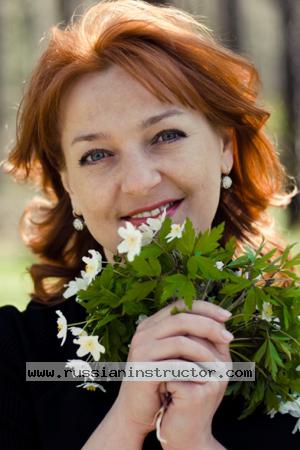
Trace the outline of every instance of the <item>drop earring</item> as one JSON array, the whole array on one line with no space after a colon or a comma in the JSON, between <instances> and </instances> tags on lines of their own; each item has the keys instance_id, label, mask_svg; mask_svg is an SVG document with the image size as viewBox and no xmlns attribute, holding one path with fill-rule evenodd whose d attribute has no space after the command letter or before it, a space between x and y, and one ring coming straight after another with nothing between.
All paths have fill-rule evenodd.
<instances>
[{"instance_id":1,"label":"drop earring","mask_svg":"<svg viewBox=\"0 0 300 450\"><path fill-rule=\"evenodd\" d=\"M85 225L84 219L75 213L73 209L72 213L74 218L73 222L73 226L76 231L82 231L84 229Z\"/></svg>"},{"instance_id":2,"label":"drop earring","mask_svg":"<svg viewBox=\"0 0 300 450\"><path fill-rule=\"evenodd\" d=\"M222 178L222 187L225 189L229 189L232 185L232 178L228 175L224 175Z\"/></svg>"}]
</instances>

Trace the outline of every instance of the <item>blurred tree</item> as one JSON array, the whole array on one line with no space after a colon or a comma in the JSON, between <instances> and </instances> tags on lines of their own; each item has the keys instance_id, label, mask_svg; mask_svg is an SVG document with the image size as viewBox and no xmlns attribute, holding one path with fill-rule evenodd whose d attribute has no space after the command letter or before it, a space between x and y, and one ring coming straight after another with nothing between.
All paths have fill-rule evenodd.
<instances>
[{"instance_id":1,"label":"blurred tree","mask_svg":"<svg viewBox=\"0 0 300 450\"><path fill-rule=\"evenodd\" d=\"M5 125L4 122L4 113L3 109L4 101L3 89L4 85L4 69L5 65L3 61L4 55L3 44L4 40L3 25L3 21L4 17L3 12L3 5L0 1L0 129L1 127L0 136L0 155L2 155L3 140L2 139L3 130ZM2 179L3 178L0 178L0 183Z\"/></svg>"},{"instance_id":2,"label":"blurred tree","mask_svg":"<svg viewBox=\"0 0 300 450\"><path fill-rule=\"evenodd\" d=\"M224 42L233 50L239 52L242 48L242 42L240 28L240 22L241 18L240 15L239 0L222 0L222 11L221 16L223 33L224 37Z\"/></svg>"},{"instance_id":3,"label":"blurred tree","mask_svg":"<svg viewBox=\"0 0 300 450\"><path fill-rule=\"evenodd\" d=\"M75 10L77 6L82 6L82 3L77 0L58 0L58 11L59 15L62 19L63 20L67 22L71 17ZM164 0L148 0L148 3L157 4L161 4L172 3L172 1Z\"/></svg>"},{"instance_id":4,"label":"blurred tree","mask_svg":"<svg viewBox=\"0 0 300 450\"><path fill-rule=\"evenodd\" d=\"M74 0L58 0L58 14L61 19L66 22L68 22L74 12L75 9L78 3Z\"/></svg>"},{"instance_id":5,"label":"blurred tree","mask_svg":"<svg viewBox=\"0 0 300 450\"><path fill-rule=\"evenodd\" d=\"M286 108L286 114L287 118L283 140L286 151L286 164L290 173L296 177L299 187L300 185L300 115L299 111L300 93L300 30L299 23L300 9L298 0L277 0L281 11L283 24L283 43L284 59L283 82L283 95ZM289 208L289 215L290 225L296 224L300 219L300 197L298 194L293 200Z\"/></svg>"}]
</instances>

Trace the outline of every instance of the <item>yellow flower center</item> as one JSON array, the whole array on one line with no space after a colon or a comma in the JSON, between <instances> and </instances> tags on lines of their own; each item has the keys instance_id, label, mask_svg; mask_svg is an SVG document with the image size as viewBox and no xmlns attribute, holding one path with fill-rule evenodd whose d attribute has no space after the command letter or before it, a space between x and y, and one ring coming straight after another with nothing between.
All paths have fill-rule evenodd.
<instances>
[{"instance_id":1,"label":"yellow flower center","mask_svg":"<svg viewBox=\"0 0 300 450\"><path fill-rule=\"evenodd\" d=\"M85 272L92 272L93 268L94 267L90 264L86 264L85 268Z\"/></svg>"},{"instance_id":2,"label":"yellow flower center","mask_svg":"<svg viewBox=\"0 0 300 450\"><path fill-rule=\"evenodd\" d=\"M92 349L94 346L92 341L88 341L86 345L86 346L88 349Z\"/></svg>"},{"instance_id":3,"label":"yellow flower center","mask_svg":"<svg viewBox=\"0 0 300 450\"><path fill-rule=\"evenodd\" d=\"M95 391L96 389L96 387L92 385L89 385L85 387L86 390L91 391Z\"/></svg>"},{"instance_id":4,"label":"yellow flower center","mask_svg":"<svg viewBox=\"0 0 300 450\"><path fill-rule=\"evenodd\" d=\"M267 316L271 316L272 314L272 305L270 304L268 305L266 305L265 308L265 313Z\"/></svg>"}]
</instances>

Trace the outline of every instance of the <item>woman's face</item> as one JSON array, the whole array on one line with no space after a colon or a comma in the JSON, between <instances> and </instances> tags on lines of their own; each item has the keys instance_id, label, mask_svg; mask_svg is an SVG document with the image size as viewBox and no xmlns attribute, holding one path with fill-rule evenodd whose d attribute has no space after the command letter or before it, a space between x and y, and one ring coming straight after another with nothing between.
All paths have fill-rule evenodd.
<instances>
[{"instance_id":1,"label":"woman's face","mask_svg":"<svg viewBox=\"0 0 300 450\"><path fill-rule=\"evenodd\" d=\"M65 155L66 167L61 174L63 183L71 198L74 211L78 214L82 215L91 234L104 248L106 256L110 259L121 239L117 232L118 228L125 225L125 220L131 221L135 226L158 214L157 207L179 200L174 206L167 209L174 223L182 223L187 216L191 219L197 231L204 230L210 227L217 209L220 193L221 174L230 172L232 165L232 152L231 141L223 137L212 128L203 115L193 110L184 108L175 99L173 104L162 103L119 66L112 66L105 72L89 74L79 79L64 96L61 113L62 147ZM135 218L142 211L146 212L144 218Z\"/></svg>"}]
</instances>

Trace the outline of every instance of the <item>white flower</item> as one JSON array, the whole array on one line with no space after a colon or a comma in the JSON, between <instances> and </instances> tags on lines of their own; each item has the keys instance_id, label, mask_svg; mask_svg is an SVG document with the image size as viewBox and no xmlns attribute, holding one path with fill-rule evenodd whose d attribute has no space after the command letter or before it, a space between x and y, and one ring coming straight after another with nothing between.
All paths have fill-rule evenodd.
<instances>
[{"instance_id":1,"label":"white flower","mask_svg":"<svg viewBox=\"0 0 300 450\"><path fill-rule=\"evenodd\" d=\"M62 346L65 342L67 334L67 321L65 317L60 310L56 310L55 312L59 317L57 320L57 327L58 329L57 338L62 338L61 345Z\"/></svg>"},{"instance_id":2,"label":"white flower","mask_svg":"<svg viewBox=\"0 0 300 450\"><path fill-rule=\"evenodd\" d=\"M284 402L286 403L281 402L279 406L279 412L283 414L285 414L287 413L293 416L293 417L300 418L300 396L297 397L295 397L295 399L296 400Z\"/></svg>"},{"instance_id":3,"label":"white flower","mask_svg":"<svg viewBox=\"0 0 300 450\"><path fill-rule=\"evenodd\" d=\"M236 270L235 271L235 275L239 277L243 276L242 275L242 270L240 269Z\"/></svg>"},{"instance_id":4,"label":"white flower","mask_svg":"<svg viewBox=\"0 0 300 450\"><path fill-rule=\"evenodd\" d=\"M118 230L118 233L124 240L119 244L117 248L120 253L127 253L128 261L133 261L134 257L140 253L142 244L142 232L137 229L129 222L127 220L126 224L126 228L121 226Z\"/></svg>"},{"instance_id":5,"label":"white flower","mask_svg":"<svg viewBox=\"0 0 300 450\"><path fill-rule=\"evenodd\" d=\"M273 327L277 329L278 329L282 328L280 326L280 319L278 317L274 317L272 323Z\"/></svg>"},{"instance_id":6,"label":"white flower","mask_svg":"<svg viewBox=\"0 0 300 450\"><path fill-rule=\"evenodd\" d=\"M91 254L91 257L86 256L82 258L82 261L86 263L85 270L86 271L81 271L81 275L83 279L88 279L89 283L94 280L94 279L98 273L102 270L102 256L99 252L92 249L91 249L87 252Z\"/></svg>"},{"instance_id":7,"label":"white flower","mask_svg":"<svg viewBox=\"0 0 300 450\"><path fill-rule=\"evenodd\" d=\"M98 388L102 390L104 392L106 392L105 388L101 385L97 383L96 383L86 382L88 383L83 383L79 385L77 385L77 387L81 387L85 388L85 389L90 391L94 391Z\"/></svg>"},{"instance_id":8,"label":"white flower","mask_svg":"<svg viewBox=\"0 0 300 450\"><path fill-rule=\"evenodd\" d=\"M140 230L142 234L142 246L149 245L152 241L154 236L161 228L166 216L166 208L165 208L160 216L156 218L147 218L146 223L142 223L138 228L139 232Z\"/></svg>"},{"instance_id":9,"label":"white flower","mask_svg":"<svg viewBox=\"0 0 300 450\"><path fill-rule=\"evenodd\" d=\"M262 314L261 316L262 320L267 320L265 321L271 322L272 320L272 313L273 313L272 309L272 305L268 302L263 302L263 309Z\"/></svg>"},{"instance_id":10,"label":"white flower","mask_svg":"<svg viewBox=\"0 0 300 450\"><path fill-rule=\"evenodd\" d=\"M77 294L78 291L82 290L86 290L89 284L89 279L87 278L75 278L75 280L71 280L68 284L65 285L65 287L68 287L64 293L63 292L63 297L66 298L72 297L73 295Z\"/></svg>"},{"instance_id":11,"label":"white flower","mask_svg":"<svg viewBox=\"0 0 300 450\"><path fill-rule=\"evenodd\" d=\"M138 317L138 318L135 323L138 325L149 316L142 314L141 313Z\"/></svg>"},{"instance_id":12,"label":"white flower","mask_svg":"<svg viewBox=\"0 0 300 450\"><path fill-rule=\"evenodd\" d=\"M90 353L93 357L96 362L100 359L100 353L105 353L105 347L98 342L98 336L79 336L79 338L73 340L74 343L79 345L80 346L76 353L78 357L82 357Z\"/></svg>"},{"instance_id":13,"label":"white flower","mask_svg":"<svg viewBox=\"0 0 300 450\"><path fill-rule=\"evenodd\" d=\"M73 375L73 377L80 377L82 373L82 371L89 371L90 375L85 377L84 376L85 380L90 379L94 381L95 377L92 373L92 369L89 363L86 361L78 359L74 359L72 360L68 360L68 361L64 367L72 369Z\"/></svg>"},{"instance_id":14,"label":"white flower","mask_svg":"<svg viewBox=\"0 0 300 450\"><path fill-rule=\"evenodd\" d=\"M294 400L285 402L280 402L278 411L279 412L283 414L289 414L294 417L298 419L292 432L294 434L298 431L300 431L300 396L296 394L294 394ZM274 416L277 412L277 411L273 409L268 412L269 413L272 419Z\"/></svg>"},{"instance_id":15,"label":"white flower","mask_svg":"<svg viewBox=\"0 0 300 450\"><path fill-rule=\"evenodd\" d=\"M150 227L143 223L138 228L140 232L141 230L142 236L142 246L144 246L150 244L152 241L155 233L153 231Z\"/></svg>"},{"instance_id":16,"label":"white flower","mask_svg":"<svg viewBox=\"0 0 300 450\"><path fill-rule=\"evenodd\" d=\"M274 408L270 410L270 412L269 410L267 414L269 414L271 418L274 418L275 414L279 411L276 411Z\"/></svg>"},{"instance_id":17,"label":"white flower","mask_svg":"<svg viewBox=\"0 0 300 450\"><path fill-rule=\"evenodd\" d=\"M86 336L87 334L87 332L81 328L79 327L71 327L70 330L73 336Z\"/></svg>"},{"instance_id":18,"label":"white flower","mask_svg":"<svg viewBox=\"0 0 300 450\"><path fill-rule=\"evenodd\" d=\"M299 364L296 368L296 371L300 371L300 366Z\"/></svg>"},{"instance_id":19,"label":"white flower","mask_svg":"<svg viewBox=\"0 0 300 450\"><path fill-rule=\"evenodd\" d=\"M148 218L146 221L151 230L155 233L157 233L161 228L166 216L166 208L164 208L163 212L159 217L155 218Z\"/></svg>"},{"instance_id":20,"label":"white flower","mask_svg":"<svg viewBox=\"0 0 300 450\"><path fill-rule=\"evenodd\" d=\"M171 227L171 231L166 237L166 239L168 243L172 241L175 238L180 238L182 237L182 233L184 229L185 225L185 221L182 225L178 224L172 224Z\"/></svg>"},{"instance_id":21,"label":"white flower","mask_svg":"<svg viewBox=\"0 0 300 450\"><path fill-rule=\"evenodd\" d=\"M292 434L294 434L298 431L300 431L300 418L299 418L296 423L294 428L292 432Z\"/></svg>"},{"instance_id":22,"label":"white flower","mask_svg":"<svg viewBox=\"0 0 300 450\"><path fill-rule=\"evenodd\" d=\"M224 263L221 261L216 261L215 266L218 270L222 271L224 266Z\"/></svg>"}]
</instances>

